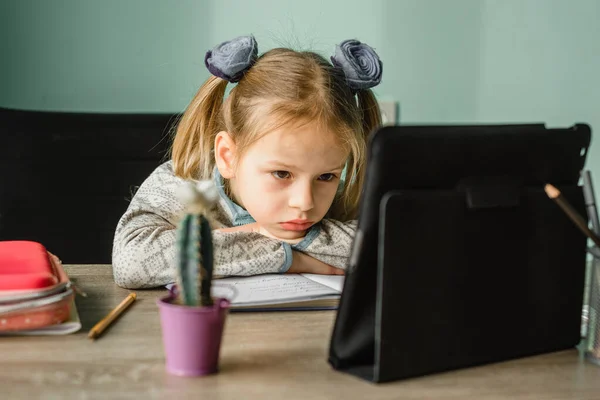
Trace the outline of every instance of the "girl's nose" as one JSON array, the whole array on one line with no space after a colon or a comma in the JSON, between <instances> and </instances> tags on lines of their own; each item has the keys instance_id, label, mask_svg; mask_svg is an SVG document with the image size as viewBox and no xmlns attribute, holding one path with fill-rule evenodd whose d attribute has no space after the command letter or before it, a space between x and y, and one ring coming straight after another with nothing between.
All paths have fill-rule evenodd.
<instances>
[{"instance_id":1,"label":"girl's nose","mask_svg":"<svg viewBox=\"0 0 600 400\"><path fill-rule=\"evenodd\" d=\"M314 206L314 202L312 185L307 183L297 183L293 189L289 201L289 207L296 208L304 212L311 210Z\"/></svg>"}]
</instances>

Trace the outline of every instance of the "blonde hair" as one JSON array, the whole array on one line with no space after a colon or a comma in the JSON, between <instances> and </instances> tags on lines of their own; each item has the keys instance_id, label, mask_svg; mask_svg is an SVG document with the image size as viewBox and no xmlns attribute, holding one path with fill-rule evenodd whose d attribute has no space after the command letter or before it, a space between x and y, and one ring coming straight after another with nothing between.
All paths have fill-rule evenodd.
<instances>
[{"instance_id":1,"label":"blonde hair","mask_svg":"<svg viewBox=\"0 0 600 400\"><path fill-rule=\"evenodd\" d=\"M356 218L363 181L368 135L382 123L378 104L371 90L360 90L355 96L347 85L342 71L334 67L321 56L312 52L300 52L280 48L271 50L262 55L232 90L225 101L223 101L228 81L212 76L202 85L188 106L177 126L171 152L175 175L187 179L210 179L215 166L214 141L218 132L226 131L233 137L239 155L261 136L288 124L307 123L316 123L337 135L340 143L349 153L345 180L328 213L328 217L343 221Z\"/></svg>"}]
</instances>

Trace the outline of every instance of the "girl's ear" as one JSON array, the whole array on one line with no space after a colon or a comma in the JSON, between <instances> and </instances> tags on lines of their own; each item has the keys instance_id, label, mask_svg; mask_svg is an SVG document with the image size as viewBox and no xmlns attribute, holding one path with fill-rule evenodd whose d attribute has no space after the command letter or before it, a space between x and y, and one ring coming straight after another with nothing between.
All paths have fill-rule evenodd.
<instances>
[{"instance_id":1,"label":"girl's ear","mask_svg":"<svg viewBox=\"0 0 600 400\"><path fill-rule=\"evenodd\" d=\"M235 177L235 170L236 146L231 136L228 132L222 131L216 135L214 148L215 162L221 176L226 179L231 179Z\"/></svg>"}]
</instances>

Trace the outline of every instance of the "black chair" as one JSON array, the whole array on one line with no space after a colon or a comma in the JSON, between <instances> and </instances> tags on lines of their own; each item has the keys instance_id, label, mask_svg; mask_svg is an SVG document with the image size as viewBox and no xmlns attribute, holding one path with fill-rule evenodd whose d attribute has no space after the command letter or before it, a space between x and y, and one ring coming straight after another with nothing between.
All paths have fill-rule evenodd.
<instances>
[{"instance_id":1,"label":"black chair","mask_svg":"<svg viewBox=\"0 0 600 400\"><path fill-rule=\"evenodd\" d=\"M114 231L119 218L125 211L136 189L159 164L167 160L172 128L180 115L167 114L42 112L0 108L0 240L33 240L41 243L67 263L110 263Z\"/></svg>"}]
</instances>

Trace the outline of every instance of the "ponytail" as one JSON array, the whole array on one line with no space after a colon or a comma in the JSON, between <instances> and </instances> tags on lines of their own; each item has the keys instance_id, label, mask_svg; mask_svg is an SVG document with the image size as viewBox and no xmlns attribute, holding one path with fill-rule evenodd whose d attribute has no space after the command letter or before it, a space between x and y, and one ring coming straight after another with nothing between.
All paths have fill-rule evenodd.
<instances>
[{"instance_id":1,"label":"ponytail","mask_svg":"<svg viewBox=\"0 0 600 400\"><path fill-rule=\"evenodd\" d=\"M361 193L364 180L366 157L365 151L370 137L382 124L380 108L376 99L371 90L359 90L357 94L358 100L358 107L362 122L361 121L362 134L355 143L351 145L351 151L347 166L347 174L345 180L345 186L343 190L342 195L336 198L331 208L332 212L331 217L344 221L357 218Z\"/></svg>"},{"instance_id":2,"label":"ponytail","mask_svg":"<svg viewBox=\"0 0 600 400\"><path fill-rule=\"evenodd\" d=\"M361 90L357 93L359 109L362 116L363 126L362 124L363 134L367 143L369 137L376 129L380 127L382 123L381 116L381 111L378 103L372 91L370 90Z\"/></svg>"},{"instance_id":3,"label":"ponytail","mask_svg":"<svg viewBox=\"0 0 600 400\"><path fill-rule=\"evenodd\" d=\"M216 135L222 128L222 119L221 112L227 81L216 77L211 76L200 88L185 111L177 127L171 151L172 162L175 175L185 179L211 179L214 166L213 148Z\"/></svg>"}]
</instances>

